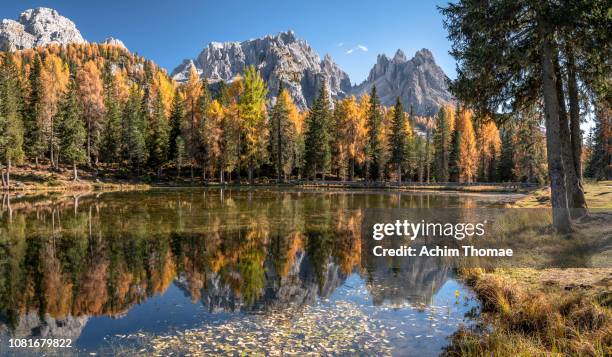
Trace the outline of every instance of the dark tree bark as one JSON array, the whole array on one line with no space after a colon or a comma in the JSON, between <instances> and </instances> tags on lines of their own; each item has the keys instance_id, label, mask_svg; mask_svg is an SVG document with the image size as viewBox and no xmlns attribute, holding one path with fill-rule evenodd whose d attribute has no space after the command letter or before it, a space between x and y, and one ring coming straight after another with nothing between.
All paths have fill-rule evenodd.
<instances>
[{"instance_id":1,"label":"dark tree bark","mask_svg":"<svg viewBox=\"0 0 612 357\"><path fill-rule=\"evenodd\" d=\"M577 80L575 60L573 51L568 44L566 49L568 77L569 114L570 119L571 149L574 162L574 168L579 187L575 192L576 194L574 210L573 211L578 217L587 214L587 206L584 194L582 167L582 136L580 126L580 115L579 100Z\"/></svg>"},{"instance_id":2,"label":"dark tree bark","mask_svg":"<svg viewBox=\"0 0 612 357\"><path fill-rule=\"evenodd\" d=\"M572 218L578 218L582 216L586 213L586 203L583 189L575 169L576 166L572 149L571 134L570 130L566 105L562 74L556 49L553 56L554 65L556 88L559 107L559 118L561 146L561 153L564 167L568 206L571 210L570 211Z\"/></svg>"},{"instance_id":3,"label":"dark tree bark","mask_svg":"<svg viewBox=\"0 0 612 357\"><path fill-rule=\"evenodd\" d=\"M551 201L553 213L553 225L556 231L560 233L569 233L572 229L568 207L565 181L564 166L562 160L559 115L559 105L556 90L556 81L553 60L553 50L551 41L547 30L542 27L541 34L543 35L541 52L542 68L542 79L546 127L547 147L547 158L548 162L551 187Z\"/></svg>"}]
</instances>

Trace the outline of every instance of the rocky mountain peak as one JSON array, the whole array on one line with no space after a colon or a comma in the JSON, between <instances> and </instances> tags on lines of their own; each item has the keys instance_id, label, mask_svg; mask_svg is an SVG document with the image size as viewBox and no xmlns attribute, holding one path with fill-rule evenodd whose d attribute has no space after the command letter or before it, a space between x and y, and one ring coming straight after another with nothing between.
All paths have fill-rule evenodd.
<instances>
[{"instance_id":1,"label":"rocky mountain peak","mask_svg":"<svg viewBox=\"0 0 612 357\"><path fill-rule=\"evenodd\" d=\"M353 94L358 95L371 91L372 86L376 86L381 102L385 105L393 105L399 96L405 108L413 107L415 114L433 116L442 105L454 103L454 99L448 89L447 77L441 68L436 64L432 53L427 49L420 49L412 59L408 60L403 51L398 50L391 61L385 54L378 55L377 62L371 70L367 79L359 85L353 88Z\"/></svg>"},{"instance_id":2,"label":"rocky mountain peak","mask_svg":"<svg viewBox=\"0 0 612 357\"><path fill-rule=\"evenodd\" d=\"M393 61L396 63L402 63L407 61L407 58L404 52L400 49L398 49L395 54L393 58Z\"/></svg>"},{"instance_id":3,"label":"rocky mountain peak","mask_svg":"<svg viewBox=\"0 0 612 357\"><path fill-rule=\"evenodd\" d=\"M286 44L289 44L297 41L297 38L292 30L289 30L285 32L280 32L276 37L281 40Z\"/></svg>"},{"instance_id":4,"label":"rocky mountain peak","mask_svg":"<svg viewBox=\"0 0 612 357\"><path fill-rule=\"evenodd\" d=\"M351 91L351 84L348 76L328 55L322 60L316 52L309 46L307 42L297 38L292 30L275 35L239 42L212 42L193 60L185 60L172 73L172 77L179 82L187 79L191 65L195 66L202 77L213 83L220 81L230 81L237 75L242 73L247 66L254 65L260 72L263 78L268 84L269 93L272 98L277 94L280 83L288 90L297 106L303 110L307 108L312 104L321 85L326 81L332 98L342 98Z\"/></svg>"},{"instance_id":5,"label":"rocky mountain peak","mask_svg":"<svg viewBox=\"0 0 612 357\"><path fill-rule=\"evenodd\" d=\"M102 44L105 44L117 46L122 48L127 49L124 43L119 39L113 37L109 37L102 41Z\"/></svg>"},{"instance_id":6,"label":"rocky mountain peak","mask_svg":"<svg viewBox=\"0 0 612 357\"><path fill-rule=\"evenodd\" d=\"M70 43L85 43L85 41L74 23L67 18L62 16L54 9L39 7L40 8L30 9L21 13L17 20L4 19L0 24L0 49L18 50L40 46L55 43L64 45Z\"/></svg>"},{"instance_id":7,"label":"rocky mountain peak","mask_svg":"<svg viewBox=\"0 0 612 357\"><path fill-rule=\"evenodd\" d=\"M433 55L430 50L424 48L418 51L417 51L414 57L414 60L418 61L419 63L430 62L434 64L435 64L435 61Z\"/></svg>"}]
</instances>

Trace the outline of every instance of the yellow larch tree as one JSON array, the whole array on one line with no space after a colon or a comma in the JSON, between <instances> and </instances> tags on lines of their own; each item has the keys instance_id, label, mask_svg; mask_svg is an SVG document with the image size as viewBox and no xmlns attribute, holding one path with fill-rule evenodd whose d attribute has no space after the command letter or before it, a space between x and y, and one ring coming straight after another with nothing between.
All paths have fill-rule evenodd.
<instances>
[{"instance_id":1,"label":"yellow larch tree","mask_svg":"<svg viewBox=\"0 0 612 357\"><path fill-rule=\"evenodd\" d=\"M224 108L218 100L213 100L207 108L207 119L205 127L202 129L207 132L202 137L204 144L208 149L209 158L208 162L210 166L205 168L213 177L215 169L222 173L225 169L224 156L224 149L223 134L225 115Z\"/></svg>"},{"instance_id":2,"label":"yellow larch tree","mask_svg":"<svg viewBox=\"0 0 612 357\"><path fill-rule=\"evenodd\" d=\"M199 134L199 121L201 116L199 112L198 102L202 89L201 81L198 73L194 66L191 65L188 79L183 87L186 124L183 135L186 140L187 152L189 158L192 178L193 176L193 164L197 155L200 141Z\"/></svg>"},{"instance_id":3,"label":"yellow larch tree","mask_svg":"<svg viewBox=\"0 0 612 357\"><path fill-rule=\"evenodd\" d=\"M161 101L164 107L166 117L170 117L171 107L175 89L175 85L173 81L168 77L164 71L157 70L154 75L153 81L154 93L161 96Z\"/></svg>"},{"instance_id":4,"label":"yellow larch tree","mask_svg":"<svg viewBox=\"0 0 612 357\"><path fill-rule=\"evenodd\" d=\"M84 117L87 131L87 140L86 144L87 150L87 162L91 163L92 158L97 165L99 154L99 145L101 142L101 133L104 126L102 122L105 110L103 86L99 69L93 61L88 61L82 67L77 70L76 78L77 88L81 105L82 113Z\"/></svg>"},{"instance_id":5,"label":"yellow larch tree","mask_svg":"<svg viewBox=\"0 0 612 357\"><path fill-rule=\"evenodd\" d=\"M57 129L54 120L58 110L60 98L66 90L69 83L69 67L59 57L50 54L45 58L41 72L42 96L42 103L40 116L39 118L44 138L47 142L50 156L51 165L56 167L57 161L57 139L55 134Z\"/></svg>"},{"instance_id":6,"label":"yellow larch tree","mask_svg":"<svg viewBox=\"0 0 612 357\"><path fill-rule=\"evenodd\" d=\"M476 145L476 140L472 122L472 112L468 110L462 110L459 114L458 118L456 118L456 127L461 133L459 145L461 154L458 159L459 177L460 182L472 182L474 179L476 174L478 162L478 153Z\"/></svg>"},{"instance_id":7,"label":"yellow larch tree","mask_svg":"<svg viewBox=\"0 0 612 357\"><path fill-rule=\"evenodd\" d=\"M498 160L499 161L501 150L501 143L499 131L495 123L491 120L487 120L480 125L477 131L479 166L479 176L483 179L489 181L495 180L495 171Z\"/></svg>"},{"instance_id":8,"label":"yellow larch tree","mask_svg":"<svg viewBox=\"0 0 612 357\"><path fill-rule=\"evenodd\" d=\"M349 180L353 180L355 172L355 166L362 163L365 157L364 150L367 132L366 123L366 115L369 104L368 98L361 98L361 106L353 95L342 100L339 104L345 117L338 130L342 131L345 142L347 158L348 162L345 168L348 172Z\"/></svg>"}]
</instances>

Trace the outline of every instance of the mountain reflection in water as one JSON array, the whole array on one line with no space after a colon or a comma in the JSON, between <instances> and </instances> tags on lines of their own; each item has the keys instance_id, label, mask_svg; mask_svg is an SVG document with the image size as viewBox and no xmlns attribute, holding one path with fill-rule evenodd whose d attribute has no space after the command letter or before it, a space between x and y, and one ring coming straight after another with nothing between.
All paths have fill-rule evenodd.
<instances>
[{"instance_id":1,"label":"mountain reflection in water","mask_svg":"<svg viewBox=\"0 0 612 357\"><path fill-rule=\"evenodd\" d=\"M3 198L0 222L0 336L50 336L78 339L89 320L103 317L122 318L133 308L153 297L162 297L172 284L211 314L264 312L315 304L320 299L327 299L353 275L363 282L372 305L427 304L450 277L451 270L433 260L417 260L373 257L368 249L372 242L361 239L361 224L365 208L462 207L493 205L494 199L467 196L354 192L316 192L267 189L247 190L194 189L109 193L71 197L46 196L38 199Z\"/></svg>"}]
</instances>

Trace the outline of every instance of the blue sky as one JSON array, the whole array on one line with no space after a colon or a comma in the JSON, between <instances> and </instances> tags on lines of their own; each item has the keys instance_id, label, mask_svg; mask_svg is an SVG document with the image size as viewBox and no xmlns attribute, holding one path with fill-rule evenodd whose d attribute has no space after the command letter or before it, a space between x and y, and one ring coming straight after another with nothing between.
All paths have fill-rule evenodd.
<instances>
[{"instance_id":1,"label":"blue sky","mask_svg":"<svg viewBox=\"0 0 612 357\"><path fill-rule=\"evenodd\" d=\"M151 59L170 71L185 58L194 58L210 41L240 41L292 29L298 37L307 40L322 58L327 52L350 76L352 82L360 82L366 78L369 71L376 61L377 54L382 53L392 56L399 47L411 58L417 50L425 47L431 50L437 62L451 79L455 77L455 62L447 52L451 49L436 5L444 5L447 1L422 1L388 0L373 1L295 0L274 1L264 0L255 1L161 0L120 0L94 1L72 0L3 0L0 9L0 18L15 19L22 10L42 6L54 8L63 15L73 20L87 41L100 41L109 36L123 40L129 49Z\"/></svg>"}]
</instances>

